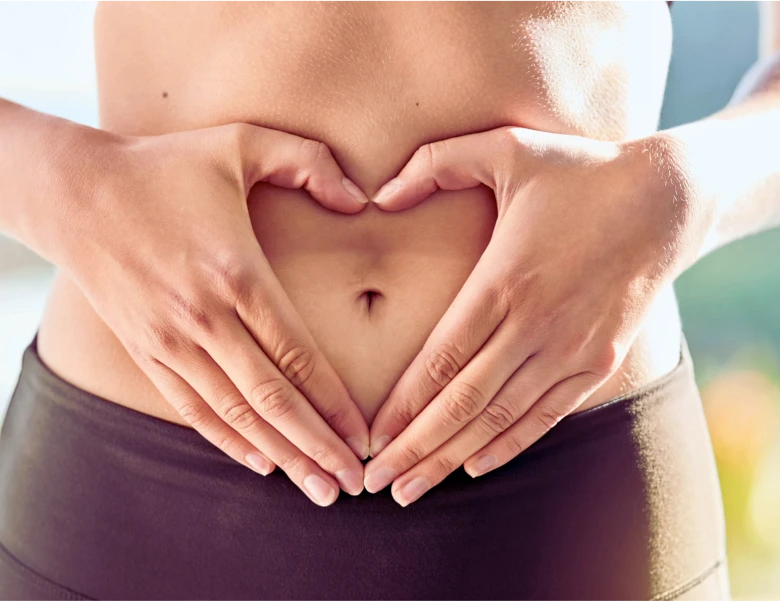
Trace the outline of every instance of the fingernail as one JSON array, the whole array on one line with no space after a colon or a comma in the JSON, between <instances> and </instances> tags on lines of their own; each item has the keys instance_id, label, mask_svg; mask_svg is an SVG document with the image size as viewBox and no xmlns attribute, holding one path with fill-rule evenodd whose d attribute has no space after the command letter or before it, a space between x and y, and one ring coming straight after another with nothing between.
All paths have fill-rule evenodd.
<instances>
[{"instance_id":1,"label":"fingernail","mask_svg":"<svg viewBox=\"0 0 780 601\"><path fill-rule=\"evenodd\" d=\"M387 435L381 436L371 443L371 456L373 457L377 456L391 441L393 437Z\"/></svg>"},{"instance_id":2,"label":"fingernail","mask_svg":"<svg viewBox=\"0 0 780 601\"><path fill-rule=\"evenodd\" d=\"M375 493L384 488L396 478L397 474L392 470L388 468L379 468L367 475L365 482L365 487L368 492Z\"/></svg>"},{"instance_id":3,"label":"fingernail","mask_svg":"<svg viewBox=\"0 0 780 601\"><path fill-rule=\"evenodd\" d=\"M472 478L480 476L491 469L497 462L497 458L492 455L484 455L475 461L472 469L467 471Z\"/></svg>"},{"instance_id":4,"label":"fingernail","mask_svg":"<svg viewBox=\"0 0 780 601\"><path fill-rule=\"evenodd\" d=\"M261 455L255 453L251 453L245 456L246 461L253 470L266 477L271 471L271 464Z\"/></svg>"},{"instance_id":5,"label":"fingernail","mask_svg":"<svg viewBox=\"0 0 780 601\"><path fill-rule=\"evenodd\" d=\"M355 496L360 494L363 489L363 479L361 475L354 471L345 469L345 470L336 471L335 476L342 488L344 490L351 495Z\"/></svg>"},{"instance_id":6,"label":"fingernail","mask_svg":"<svg viewBox=\"0 0 780 601\"><path fill-rule=\"evenodd\" d=\"M384 201L391 195L397 191L401 186L401 180L397 178L391 180L384 185L380 189L374 197L373 202L377 204L381 204Z\"/></svg>"},{"instance_id":7,"label":"fingernail","mask_svg":"<svg viewBox=\"0 0 780 601\"><path fill-rule=\"evenodd\" d=\"M369 200L356 184L344 176L342 179L342 184L346 191L354 198L365 205Z\"/></svg>"},{"instance_id":8,"label":"fingernail","mask_svg":"<svg viewBox=\"0 0 780 601\"><path fill-rule=\"evenodd\" d=\"M348 437L346 441L348 445L356 455L359 459L366 459L369 454L369 448L367 444L361 440L356 437Z\"/></svg>"},{"instance_id":9,"label":"fingernail","mask_svg":"<svg viewBox=\"0 0 780 601\"><path fill-rule=\"evenodd\" d=\"M395 500L402 506L405 507L409 504L415 501L432 487L428 479L423 477L416 477L405 485L393 495Z\"/></svg>"},{"instance_id":10,"label":"fingernail","mask_svg":"<svg viewBox=\"0 0 780 601\"><path fill-rule=\"evenodd\" d=\"M315 474L309 474L303 481L304 486L317 503L322 506L328 506L336 499L338 492L319 476Z\"/></svg>"}]
</instances>

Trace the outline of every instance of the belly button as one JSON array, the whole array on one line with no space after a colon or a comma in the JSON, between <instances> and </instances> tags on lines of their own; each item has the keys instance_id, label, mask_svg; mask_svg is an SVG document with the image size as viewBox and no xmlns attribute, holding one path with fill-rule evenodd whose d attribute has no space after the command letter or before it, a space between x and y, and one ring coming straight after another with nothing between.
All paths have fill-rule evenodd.
<instances>
[{"instance_id":1,"label":"belly button","mask_svg":"<svg viewBox=\"0 0 780 601\"><path fill-rule=\"evenodd\" d=\"M374 304L377 300L383 296L381 293L375 290L366 290L361 293L359 297L361 301L365 298L367 305L367 310L370 312Z\"/></svg>"}]
</instances>

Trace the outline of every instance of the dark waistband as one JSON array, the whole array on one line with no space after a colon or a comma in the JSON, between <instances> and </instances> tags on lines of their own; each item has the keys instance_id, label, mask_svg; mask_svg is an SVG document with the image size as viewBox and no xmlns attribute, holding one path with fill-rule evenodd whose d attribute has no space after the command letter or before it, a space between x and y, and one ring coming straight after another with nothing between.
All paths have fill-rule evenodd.
<instances>
[{"instance_id":1,"label":"dark waistband","mask_svg":"<svg viewBox=\"0 0 780 601\"><path fill-rule=\"evenodd\" d=\"M667 590L711 565L721 555L722 537L719 490L689 352L683 339L679 363L669 374L638 390L562 420L551 432L504 467L473 480L461 469L407 509L396 505L387 489L375 495L341 496L331 508L316 508L278 469L265 479L231 460L190 428L164 421L97 397L62 380L39 359L34 340L24 353L22 372L0 436L0 544L31 569L87 596L117 598L459 598L640 597Z\"/></svg>"},{"instance_id":2,"label":"dark waistband","mask_svg":"<svg viewBox=\"0 0 780 601\"><path fill-rule=\"evenodd\" d=\"M199 470L204 467L203 461L216 465L235 467L235 462L207 441L194 429L155 417L107 400L77 387L55 374L42 360L37 351L37 333L23 353L21 383L40 394L40 399L78 418L100 433L109 434L114 441L125 440L148 456L155 452L158 457L177 457L177 462L195 460ZM566 417L548 434L523 453L527 455L539 452L550 452L557 447L568 444L571 437L592 436L595 428L605 427L614 422L628 419L635 420L645 407L661 401L658 395L665 396L663 391L686 389L689 394L696 391L693 364L687 343L683 335L678 362L670 372L639 388L594 407Z\"/></svg>"}]
</instances>

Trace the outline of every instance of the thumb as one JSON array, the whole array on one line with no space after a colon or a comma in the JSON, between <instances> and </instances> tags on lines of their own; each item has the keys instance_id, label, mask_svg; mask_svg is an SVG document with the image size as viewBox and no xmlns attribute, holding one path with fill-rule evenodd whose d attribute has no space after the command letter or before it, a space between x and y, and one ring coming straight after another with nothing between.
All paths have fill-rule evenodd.
<instances>
[{"instance_id":1,"label":"thumb","mask_svg":"<svg viewBox=\"0 0 780 601\"><path fill-rule=\"evenodd\" d=\"M395 211L407 209L417 205L437 190L461 190L475 187L481 184L488 186L495 191L495 183L494 166L504 146L502 140L505 134L505 128L462 136L426 144L418 149L398 175L381 187L372 199L382 210Z\"/></svg>"},{"instance_id":2,"label":"thumb","mask_svg":"<svg viewBox=\"0 0 780 601\"><path fill-rule=\"evenodd\" d=\"M324 143L277 130L249 125L242 131L241 151L247 192L257 182L265 182L285 188L304 189L317 201L326 208L344 213L357 213L367 205L368 199L359 187L345 176L329 149Z\"/></svg>"}]
</instances>

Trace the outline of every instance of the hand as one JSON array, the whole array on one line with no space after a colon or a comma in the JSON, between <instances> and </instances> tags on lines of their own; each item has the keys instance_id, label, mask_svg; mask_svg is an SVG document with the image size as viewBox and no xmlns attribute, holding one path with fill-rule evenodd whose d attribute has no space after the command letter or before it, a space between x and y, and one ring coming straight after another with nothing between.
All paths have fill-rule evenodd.
<instances>
[{"instance_id":1,"label":"hand","mask_svg":"<svg viewBox=\"0 0 780 601\"><path fill-rule=\"evenodd\" d=\"M384 210L395 211L412 207L437 190L458 190L484 185L493 189L498 207L497 220L490 243L454 301L408 369L397 382L371 427L372 460L366 467L365 488L372 493L392 482L394 499L405 507L462 465L473 478L506 463L545 434L607 380L621 364L656 293L678 273L685 247L683 237L689 207L651 164L650 154L634 146L519 128L502 128L429 144L419 149L398 176L382 187L373 200Z\"/></svg>"},{"instance_id":2,"label":"hand","mask_svg":"<svg viewBox=\"0 0 780 601\"><path fill-rule=\"evenodd\" d=\"M103 320L109 325L135 361L187 423L234 460L264 475L278 465L314 502L327 506L337 499L339 484L352 495L362 491L363 466L357 457L367 457L368 426L340 380L319 349L276 278L253 233L246 201L251 186L261 181L288 188L304 188L327 208L354 214L368 202L362 192L346 179L325 144L245 123L152 137L121 137L98 132L72 156L89 156L89 171L72 176L56 235L56 261L71 273Z\"/></svg>"}]
</instances>

